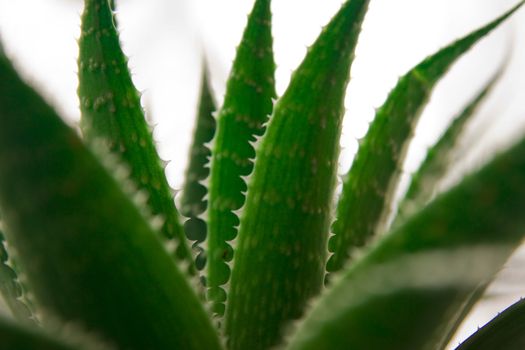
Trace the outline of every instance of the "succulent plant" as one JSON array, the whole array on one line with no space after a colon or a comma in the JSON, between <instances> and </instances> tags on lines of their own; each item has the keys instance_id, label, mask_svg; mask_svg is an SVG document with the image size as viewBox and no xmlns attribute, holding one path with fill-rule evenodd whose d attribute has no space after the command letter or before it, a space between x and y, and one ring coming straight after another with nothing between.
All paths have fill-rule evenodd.
<instances>
[{"instance_id":1,"label":"succulent plant","mask_svg":"<svg viewBox=\"0 0 525 350\"><path fill-rule=\"evenodd\" d=\"M0 48L0 196L1 238L0 290L13 318L0 318L0 338L5 349L295 349L444 349L460 324L523 238L525 231L525 138L438 196L435 190L450 168L450 159L467 123L499 79L500 69L457 116L418 169L398 210L392 211L401 168L417 122L438 81L463 54L522 7L524 0L493 21L431 55L401 77L377 113L338 192L336 186L344 98L360 30L369 5L369 0L347 0L324 28L299 65L282 97L275 92L270 0L255 0L228 79L225 97L217 111L204 68L198 112L184 187L176 205L120 44L113 0L84 0L78 62L81 135L67 124L18 74ZM523 302L519 302L478 331L457 349L521 349L524 339Z\"/></svg>"}]
</instances>

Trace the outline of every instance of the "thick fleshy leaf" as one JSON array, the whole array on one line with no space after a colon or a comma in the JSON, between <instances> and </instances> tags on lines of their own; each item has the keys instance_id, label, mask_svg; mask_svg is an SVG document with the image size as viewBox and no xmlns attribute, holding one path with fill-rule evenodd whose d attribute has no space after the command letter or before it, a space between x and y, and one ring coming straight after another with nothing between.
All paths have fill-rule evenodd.
<instances>
[{"instance_id":1,"label":"thick fleshy leaf","mask_svg":"<svg viewBox=\"0 0 525 350\"><path fill-rule=\"evenodd\" d=\"M462 112L458 115L433 147L428 150L427 156L413 177L410 185L403 201L400 203L398 213L392 226L396 227L413 214L416 210L424 205L433 198L436 187L441 179L443 179L452 163L457 144L461 136L466 125L475 114L479 107L484 101L500 78L504 70L504 65L490 80L475 98L470 101ZM444 343L448 342L452 338L464 319L468 315L472 308L483 295L489 283L482 283L474 293L469 297L468 301L457 310L457 317L452 321L448 334L444 339Z\"/></svg>"},{"instance_id":2,"label":"thick fleshy leaf","mask_svg":"<svg viewBox=\"0 0 525 350\"><path fill-rule=\"evenodd\" d=\"M223 105L218 115L216 135L212 155L209 193L207 255L207 276L208 298L212 301L214 313L224 315L226 292L223 286L230 280L230 270L229 263L233 257L233 250L229 242L236 237L239 220L236 211L242 207L245 200L246 184L244 178L252 172L255 154L253 143L264 131L264 126L272 109L272 100L275 96L274 77L275 66L272 45L270 0L256 0L236 55L228 81Z\"/></svg>"},{"instance_id":3,"label":"thick fleshy leaf","mask_svg":"<svg viewBox=\"0 0 525 350\"><path fill-rule=\"evenodd\" d=\"M417 171L413 174L412 179L405 196L399 207L399 215L402 217L407 217L419 207L431 200L438 184L443 179L452 163L454 154L457 150L457 145L463 133L463 131L468 123L475 114L503 73L503 69L498 71L478 94L472 99L458 116L453 121L436 143L427 152L426 157Z\"/></svg>"},{"instance_id":4,"label":"thick fleshy leaf","mask_svg":"<svg viewBox=\"0 0 525 350\"><path fill-rule=\"evenodd\" d=\"M56 114L34 91L21 81L5 57L0 55L0 207L8 242L16 251L17 261L22 269L39 308L63 320L77 322L89 330L94 330L124 349L221 349L219 338L197 295L181 270L177 266L158 236L116 179L126 176L113 164L105 164L115 170L115 177L111 176L92 153L88 151L75 132L64 124ZM103 159L108 163L115 158L108 155Z\"/></svg>"},{"instance_id":5,"label":"thick fleshy leaf","mask_svg":"<svg viewBox=\"0 0 525 350\"><path fill-rule=\"evenodd\" d=\"M496 349L515 350L520 350L525 348L525 300L522 299L509 307L488 323L481 328L461 344L456 350L492 350Z\"/></svg>"},{"instance_id":6,"label":"thick fleshy leaf","mask_svg":"<svg viewBox=\"0 0 525 350\"><path fill-rule=\"evenodd\" d=\"M344 97L358 36L368 5L368 1L352 0L345 3L320 35L293 76L289 87L277 104L266 133L258 150L253 177L249 186L246 206L242 217L231 285L231 293L227 308L226 331L231 349L265 349L280 342L282 328L289 321L301 316L307 300L318 293L322 287L327 252L326 248L330 219L332 198L335 184Z\"/></svg>"},{"instance_id":7,"label":"thick fleshy leaf","mask_svg":"<svg viewBox=\"0 0 525 350\"><path fill-rule=\"evenodd\" d=\"M384 232L391 209L392 199L396 189L407 149L420 115L438 81L442 78L454 62L472 47L476 43L496 28L524 4L520 2L517 6L499 18L439 51L423 61L401 78L382 107L378 109L375 119L361 145L349 172L344 177L343 189L337 208L336 220L332 227L334 235L330 238L329 249L333 254L328 261L327 270L333 272L340 270L348 260L351 249L365 245L375 234Z\"/></svg>"},{"instance_id":8,"label":"thick fleshy leaf","mask_svg":"<svg viewBox=\"0 0 525 350\"><path fill-rule=\"evenodd\" d=\"M193 249L197 250L196 265L197 269L203 270L206 259L203 249L200 245L205 240L207 231L207 224L200 216L204 213L207 207L207 202L205 197L209 191L202 181L207 180L209 173L209 159L211 155L211 151L207 145L212 139L214 135L216 127L216 123L212 114L216 109L215 104L210 89L205 65L203 65L203 75L201 83L201 91L197 116L193 137L193 141L190 148L189 161L185 176L185 182L182 189L182 197L180 203L180 211L183 216L189 218L184 224L184 228L188 239L194 242Z\"/></svg>"},{"instance_id":9,"label":"thick fleshy leaf","mask_svg":"<svg viewBox=\"0 0 525 350\"><path fill-rule=\"evenodd\" d=\"M167 181L140 103L140 97L132 82L127 65L127 60L121 49L112 11L108 0L85 0L79 44L79 87L78 92L80 99L81 117L81 126L85 139L89 142L99 139L105 140L111 150L127 163L131 171L131 177L140 189L146 192L148 196L147 204L150 209L163 223L160 229L165 238L177 240L176 255L187 262L190 267L189 271L194 272L193 258L182 228L170 189Z\"/></svg>"},{"instance_id":10,"label":"thick fleshy leaf","mask_svg":"<svg viewBox=\"0 0 525 350\"><path fill-rule=\"evenodd\" d=\"M441 349L457 319L457 315L479 286L492 279L522 240L525 233L525 186L525 142L524 140L454 188L439 197L393 232L384 237L348 270L342 273L332 286L315 304L290 341L287 349L392 349Z\"/></svg>"}]
</instances>

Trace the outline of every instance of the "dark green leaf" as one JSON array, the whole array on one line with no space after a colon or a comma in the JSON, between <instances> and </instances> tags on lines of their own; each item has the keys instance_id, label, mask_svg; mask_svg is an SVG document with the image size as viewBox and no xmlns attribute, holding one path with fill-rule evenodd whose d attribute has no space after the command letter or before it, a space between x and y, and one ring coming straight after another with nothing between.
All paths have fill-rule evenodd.
<instances>
[{"instance_id":1,"label":"dark green leaf","mask_svg":"<svg viewBox=\"0 0 525 350\"><path fill-rule=\"evenodd\" d=\"M496 349L515 350L521 350L525 348L525 300L522 299L509 307L504 311L480 329L461 344L456 350L492 350Z\"/></svg>"},{"instance_id":2,"label":"dark green leaf","mask_svg":"<svg viewBox=\"0 0 525 350\"><path fill-rule=\"evenodd\" d=\"M77 322L89 329L100 333L123 349L221 349L219 338L198 297L183 273L176 265L156 233L123 189L83 144L75 132L64 124L56 114L34 91L21 81L5 57L0 55L0 206L8 241L17 253L17 259L23 271L40 310L56 315L62 320ZM113 157L108 154L103 160L109 163Z\"/></svg>"}]
</instances>

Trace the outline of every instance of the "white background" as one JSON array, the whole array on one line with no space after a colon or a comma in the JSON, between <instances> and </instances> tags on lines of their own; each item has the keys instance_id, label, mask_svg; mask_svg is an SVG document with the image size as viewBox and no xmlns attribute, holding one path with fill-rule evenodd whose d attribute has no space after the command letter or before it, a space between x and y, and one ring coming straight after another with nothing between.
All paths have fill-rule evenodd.
<instances>
[{"instance_id":1,"label":"white background","mask_svg":"<svg viewBox=\"0 0 525 350\"><path fill-rule=\"evenodd\" d=\"M230 66L253 0L128 0L117 1L121 37L138 89L143 92L143 102L150 120L156 125L155 134L161 157L171 162L167 169L170 183L175 189L181 186L192 129L203 53L210 63L214 91L220 105ZM347 112L342 138L341 173L346 171L357 148L357 139L363 137L376 107L380 105L398 77L430 53L492 19L517 2L508 0L372 0L359 45L346 101ZM455 66L439 86L423 116L405 168L407 174L414 170L427 148L465 102L478 91L481 85L497 68L512 47L512 59L503 81L481 110L478 117L469 129L463 143L464 154L458 163L458 174L477 165L515 137L525 134L525 103L521 95L525 90L525 26L518 24L525 21L525 8L510 22L478 46ZM0 32L8 53L23 73L72 125L79 119L78 102L76 95L76 40L79 35L81 2L70 0L0 0ZM339 8L342 0L273 0L274 47L277 66L277 82L279 95L285 90L291 72L299 63L321 28ZM482 303L460 333L460 339L494 316L496 312L522 295L525 288L519 280L525 281L517 266L525 255L518 254Z\"/></svg>"}]
</instances>

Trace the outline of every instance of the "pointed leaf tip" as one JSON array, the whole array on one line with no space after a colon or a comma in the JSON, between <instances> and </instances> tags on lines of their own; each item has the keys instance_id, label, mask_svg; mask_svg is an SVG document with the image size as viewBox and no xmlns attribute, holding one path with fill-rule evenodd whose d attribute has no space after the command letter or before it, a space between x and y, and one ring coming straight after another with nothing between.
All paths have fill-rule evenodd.
<instances>
[{"instance_id":1,"label":"pointed leaf tip","mask_svg":"<svg viewBox=\"0 0 525 350\"><path fill-rule=\"evenodd\" d=\"M207 67L204 62L201 83L201 91L196 122L194 129L193 140L192 144L190 148L189 161L185 176L185 182L182 189L182 196L180 202L180 213L189 219L183 224L187 237L190 241L194 241L192 248L198 254L196 258L196 267L200 270L204 268L206 258L203 249L199 246L206 240L207 230L207 224L199 217L207 210L207 202L206 197L208 193L208 189L204 182L208 178L209 172L209 164L211 151L207 144L212 140L215 133L216 126L216 122L213 114L216 109L210 89L208 78Z\"/></svg>"},{"instance_id":2,"label":"pointed leaf tip","mask_svg":"<svg viewBox=\"0 0 525 350\"><path fill-rule=\"evenodd\" d=\"M255 151L251 142L264 133L266 123L273 108L272 100L275 96L275 64L273 54L273 41L271 31L271 0L256 0L253 7L233 64L227 84L224 102L217 119L217 130L212 151L211 169L209 189L208 225L207 278L208 294L218 316L223 316L225 307L224 300L214 300L215 296L225 294L224 285L230 280L230 270L229 263L232 257L231 241L235 239L239 222L236 211L243 206L247 187L244 178L252 173Z\"/></svg>"},{"instance_id":3,"label":"pointed leaf tip","mask_svg":"<svg viewBox=\"0 0 525 350\"><path fill-rule=\"evenodd\" d=\"M349 171L344 177L342 194L337 205L336 220L332 227L333 235L329 242L329 249L333 254L328 261L327 270L331 273L339 271L348 261L350 248L365 246L376 234L385 232L388 226L393 196L397 187L406 153L419 118L436 84L456 61L475 44L497 27L519 9L525 3L521 1L518 5L495 20L428 57L400 78L396 86L389 95L385 103L376 111L376 116L360 146L354 161Z\"/></svg>"},{"instance_id":4,"label":"pointed leaf tip","mask_svg":"<svg viewBox=\"0 0 525 350\"><path fill-rule=\"evenodd\" d=\"M127 59L121 48L113 10L115 4L106 0L86 0L82 20L78 62L79 80L78 94L80 99L81 119L81 127L85 140L92 142L96 140L105 140L110 151L118 155L131 169L131 180L140 188L149 194L147 205L154 215L163 215L166 220L160 231L167 240L176 239L180 242L175 255L179 258L193 264L192 254L183 231L168 183L140 102L140 95L133 84L127 63ZM195 274L195 269L191 267L190 272Z\"/></svg>"},{"instance_id":5,"label":"pointed leaf tip","mask_svg":"<svg viewBox=\"0 0 525 350\"><path fill-rule=\"evenodd\" d=\"M399 206L398 217L396 217L396 222L413 214L414 210L431 200L438 184L444 178L452 164L453 157L457 150L457 146L464 130L470 121L476 114L480 106L486 99L503 74L508 62L506 60L501 68L496 72L475 97L471 99L461 112L454 118L449 126L435 144L427 150L427 155L416 172L413 175L410 184L403 200Z\"/></svg>"},{"instance_id":6,"label":"pointed leaf tip","mask_svg":"<svg viewBox=\"0 0 525 350\"><path fill-rule=\"evenodd\" d=\"M282 328L288 322L301 316L308 300L321 291L326 257L326 238L328 233L332 198L335 182L344 96L358 36L368 5L368 1L352 0L345 3L322 32L292 77L289 87L276 104L265 135L258 146L254 172L250 181L248 193L240 227L226 315L226 331L231 349L264 349L279 344L282 339Z\"/></svg>"}]
</instances>

